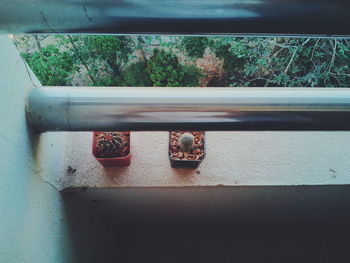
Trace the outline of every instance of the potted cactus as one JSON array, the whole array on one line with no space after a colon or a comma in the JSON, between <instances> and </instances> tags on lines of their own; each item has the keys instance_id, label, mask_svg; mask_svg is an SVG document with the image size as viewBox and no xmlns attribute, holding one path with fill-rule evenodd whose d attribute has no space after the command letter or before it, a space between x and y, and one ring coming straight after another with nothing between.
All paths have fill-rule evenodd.
<instances>
[{"instance_id":1,"label":"potted cactus","mask_svg":"<svg viewBox=\"0 0 350 263\"><path fill-rule=\"evenodd\" d=\"M204 158L205 156L205 132L193 131L186 132L184 131L171 131L169 134L169 157L170 163L173 168L197 168Z\"/></svg>"},{"instance_id":2,"label":"potted cactus","mask_svg":"<svg viewBox=\"0 0 350 263\"><path fill-rule=\"evenodd\" d=\"M131 162L130 143L130 132L118 132L115 131L111 132L93 132L93 144L92 151L93 155L99 163L100 162L104 166L129 166Z\"/></svg>"}]
</instances>

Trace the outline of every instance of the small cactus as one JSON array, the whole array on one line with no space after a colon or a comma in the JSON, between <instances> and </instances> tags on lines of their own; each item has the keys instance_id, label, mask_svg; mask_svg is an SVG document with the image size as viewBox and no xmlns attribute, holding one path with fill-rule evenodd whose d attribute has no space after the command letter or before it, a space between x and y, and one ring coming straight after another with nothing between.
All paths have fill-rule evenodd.
<instances>
[{"instance_id":1,"label":"small cactus","mask_svg":"<svg viewBox=\"0 0 350 263\"><path fill-rule=\"evenodd\" d=\"M98 156L103 157L116 157L120 156L123 150L124 144L122 139L119 133L117 132L102 132L97 135L96 141L97 151Z\"/></svg>"},{"instance_id":2,"label":"small cactus","mask_svg":"<svg viewBox=\"0 0 350 263\"><path fill-rule=\"evenodd\" d=\"M187 152L191 150L194 145L194 136L190 133L183 133L179 139L179 145L182 150Z\"/></svg>"}]
</instances>

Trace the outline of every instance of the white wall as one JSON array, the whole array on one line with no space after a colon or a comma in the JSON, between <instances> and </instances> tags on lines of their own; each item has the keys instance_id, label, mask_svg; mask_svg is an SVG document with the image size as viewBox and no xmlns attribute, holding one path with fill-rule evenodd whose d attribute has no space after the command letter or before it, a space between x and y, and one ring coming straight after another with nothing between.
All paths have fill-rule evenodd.
<instances>
[{"instance_id":1,"label":"white wall","mask_svg":"<svg viewBox=\"0 0 350 263\"><path fill-rule=\"evenodd\" d=\"M69 244L63 210L63 205L59 191L61 187L61 181L60 177L63 173L64 165L64 148L66 134L46 134L39 136L31 135L26 124L25 113L25 99L28 91L37 80L23 62L13 43L4 35L0 35L0 147L1 151L0 160L0 262L13 263L27 263L69 262Z\"/></svg>"}]
</instances>

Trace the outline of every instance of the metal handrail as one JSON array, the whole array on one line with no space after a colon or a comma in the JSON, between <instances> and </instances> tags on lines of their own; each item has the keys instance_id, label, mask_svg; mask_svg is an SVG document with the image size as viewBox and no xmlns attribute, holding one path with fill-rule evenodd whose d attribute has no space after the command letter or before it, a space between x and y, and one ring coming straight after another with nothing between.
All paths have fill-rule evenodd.
<instances>
[{"instance_id":1,"label":"metal handrail","mask_svg":"<svg viewBox=\"0 0 350 263\"><path fill-rule=\"evenodd\" d=\"M67 0L0 0L0 33L115 33L119 34L142 33L165 34L218 34L291 35L338 36L350 36L350 18L348 10L350 9L350 1L344 0L295 0L291 1L279 0L174 0L81 0L77 1Z\"/></svg>"},{"instance_id":2,"label":"metal handrail","mask_svg":"<svg viewBox=\"0 0 350 263\"><path fill-rule=\"evenodd\" d=\"M40 132L51 131L96 131L119 130L251 130L350 130L350 89L346 88L247 88L160 88L150 87L146 88L104 87L35 87L30 92L27 103L27 117L33 128Z\"/></svg>"}]
</instances>

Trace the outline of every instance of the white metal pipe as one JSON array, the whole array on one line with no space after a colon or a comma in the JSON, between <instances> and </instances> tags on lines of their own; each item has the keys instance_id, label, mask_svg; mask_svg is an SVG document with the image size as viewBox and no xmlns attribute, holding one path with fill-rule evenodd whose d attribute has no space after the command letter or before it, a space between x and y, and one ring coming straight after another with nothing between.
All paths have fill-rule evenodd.
<instances>
[{"instance_id":1,"label":"white metal pipe","mask_svg":"<svg viewBox=\"0 0 350 263\"><path fill-rule=\"evenodd\" d=\"M27 111L27 117L33 128L40 132L51 131L96 131L119 130L350 130L350 89L326 88L160 88L150 87L146 88L118 87L34 87L28 96Z\"/></svg>"}]
</instances>

